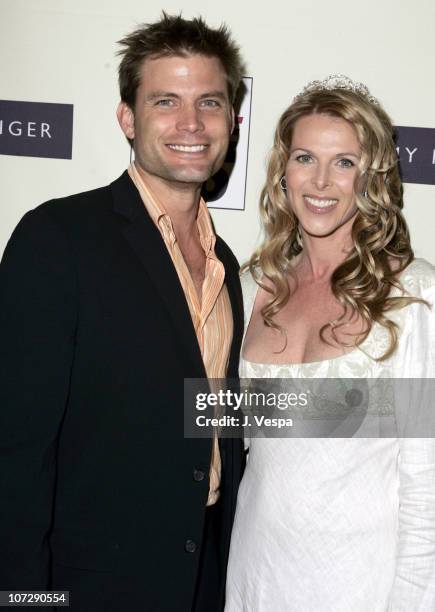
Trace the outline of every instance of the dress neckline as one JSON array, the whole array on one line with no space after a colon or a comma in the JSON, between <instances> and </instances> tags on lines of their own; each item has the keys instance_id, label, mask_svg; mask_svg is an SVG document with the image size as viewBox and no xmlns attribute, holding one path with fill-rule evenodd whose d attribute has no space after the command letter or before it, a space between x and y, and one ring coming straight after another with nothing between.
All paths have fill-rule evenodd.
<instances>
[{"instance_id":1,"label":"dress neckline","mask_svg":"<svg viewBox=\"0 0 435 612\"><path fill-rule=\"evenodd\" d=\"M351 358L362 354L371 359L376 358L371 355L365 350L371 343L373 349L373 339L377 331L386 332L379 323L374 322L366 339L360 344L356 346L351 350L335 357L327 359L303 362L288 362L284 363L264 362L258 362L246 359L242 352L239 358L246 364L258 367L261 366L269 367L288 368L314 367L329 363L338 362L344 358ZM242 351L246 335L252 316L256 298L258 293L259 287L251 275L252 280L256 288L251 300L249 307L249 317L244 332L242 344ZM410 269L419 259L414 258L406 268L401 273L398 277L399 282L403 283L403 277L408 273ZM390 296L394 296L397 292L397 288L393 287Z\"/></svg>"},{"instance_id":2,"label":"dress neckline","mask_svg":"<svg viewBox=\"0 0 435 612\"><path fill-rule=\"evenodd\" d=\"M314 366L333 362L337 362L345 357L350 357L357 353L362 353L368 357L367 353L361 348L368 340L373 330L373 327L369 335L362 344L343 354L327 359L303 362L286 362L282 363L270 362L258 362L246 359L242 353L241 360L246 363L254 366L279 367L289 368L294 367L300 368L306 366Z\"/></svg>"}]
</instances>

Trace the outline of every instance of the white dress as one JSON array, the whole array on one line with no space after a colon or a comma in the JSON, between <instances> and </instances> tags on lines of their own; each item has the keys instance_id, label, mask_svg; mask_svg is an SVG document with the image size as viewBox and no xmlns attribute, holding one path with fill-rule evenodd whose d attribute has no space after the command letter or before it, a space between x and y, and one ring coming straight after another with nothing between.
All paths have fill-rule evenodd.
<instances>
[{"instance_id":1,"label":"white dress","mask_svg":"<svg viewBox=\"0 0 435 612\"><path fill-rule=\"evenodd\" d=\"M226 612L400 612L435 611L435 440L431 438L296 438L288 439L254 438L249 441L248 463L239 491L228 566ZM308 364L275 365L254 363L241 359L240 376L244 378L329 377L337 378L382 377L435 378L435 269L424 260L417 259L401 274L401 282L410 295L423 298L434 305L432 311L422 304L413 304L389 315L400 325L399 345L392 357L384 362L377 362L372 358L383 354L389 337L381 326L375 325L362 347L334 359ZM257 288L250 275L246 273L242 279L245 304L245 326L249 323Z\"/></svg>"}]
</instances>

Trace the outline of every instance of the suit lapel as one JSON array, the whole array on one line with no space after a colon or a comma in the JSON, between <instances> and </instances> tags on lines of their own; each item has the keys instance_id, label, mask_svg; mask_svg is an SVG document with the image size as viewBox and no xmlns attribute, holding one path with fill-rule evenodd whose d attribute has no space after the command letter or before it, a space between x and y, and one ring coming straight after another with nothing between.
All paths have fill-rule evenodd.
<instances>
[{"instance_id":1,"label":"suit lapel","mask_svg":"<svg viewBox=\"0 0 435 612\"><path fill-rule=\"evenodd\" d=\"M175 328L177 337L190 358L192 366L192 375L196 377L207 377L186 299L175 268L159 231L155 226L146 210L138 192L126 171L122 176L111 184L114 211L126 218L129 222L123 229L124 236L144 267L151 282L164 304L169 318ZM216 243L216 254L225 266L225 279L230 299L233 314L234 332L229 361L228 373L229 377L237 377L240 347L243 334L243 307L239 277L236 270L237 263L232 261L228 249L218 236Z\"/></svg>"},{"instance_id":2,"label":"suit lapel","mask_svg":"<svg viewBox=\"0 0 435 612\"><path fill-rule=\"evenodd\" d=\"M231 378L238 378L238 371L240 350L243 333L244 318L243 311L243 303L241 291L240 281L238 273L238 265L233 255L227 251L229 250L218 236L216 243L216 255L224 265L225 269L225 280L231 304L233 317L233 339L230 352L227 376Z\"/></svg>"},{"instance_id":3,"label":"suit lapel","mask_svg":"<svg viewBox=\"0 0 435 612\"><path fill-rule=\"evenodd\" d=\"M159 231L155 226L146 210L138 192L126 171L120 178L111 185L115 212L122 215L131 222L123 228L123 233L127 241L143 265L151 282L164 304L169 318L176 331L176 336L185 351L189 355L192 367L185 370L192 372L192 377L206 377L198 343L186 299L175 268Z\"/></svg>"}]
</instances>

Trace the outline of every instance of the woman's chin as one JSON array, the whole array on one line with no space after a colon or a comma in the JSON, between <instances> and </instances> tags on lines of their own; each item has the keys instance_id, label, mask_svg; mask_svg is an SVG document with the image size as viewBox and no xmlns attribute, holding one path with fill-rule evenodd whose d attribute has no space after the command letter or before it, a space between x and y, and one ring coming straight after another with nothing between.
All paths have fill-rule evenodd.
<instances>
[{"instance_id":1,"label":"woman's chin","mask_svg":"<svg viewBox=\"0 0 435 612\"><path fill-rule=\"evenodd\" d=\"M358 211L356 209L343 217L337 218L332 216L328 218L324 215L316 219L301 220L299 221L302 233L313 238L324 238L341 236L345 239L351 236L351 230L356 212Z\"/></svg>"}]
</instances>

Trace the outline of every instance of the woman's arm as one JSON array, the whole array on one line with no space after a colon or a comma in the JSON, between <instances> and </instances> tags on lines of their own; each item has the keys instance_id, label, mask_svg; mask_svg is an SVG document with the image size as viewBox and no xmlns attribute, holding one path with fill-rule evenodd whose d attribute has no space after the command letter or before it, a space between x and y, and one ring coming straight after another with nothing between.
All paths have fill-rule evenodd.
<instances>
[{"instance_id":1,"label":"woman's arm","mask_svg":"<svg viewBox=\"0 0 435 612\"><path fill-rule=\"evenodd\" d=\"M400 476L399 499L399 535L395 579L390 599L389 612L433 612L435 608L435 438L402 438L400 442L399 471Z\"/></svg>"},{"instance_id":2,"label":"woman's arm","mask_svg":"<svg viewBox=\"0 0 435 612\"><path fill-rule=\"evenodd\" d=\"M435 275L433 267L423 261L418 265L419 273L409 289L410 293L426 300L432 307L421 304L412 304L406 332L401 340L396 373L399 400L396 413L400 438L399 471L399 533L395 579L388 608L389 612L435 612L435 426Z\"/></svg>"}]
</instances>

